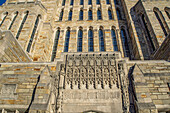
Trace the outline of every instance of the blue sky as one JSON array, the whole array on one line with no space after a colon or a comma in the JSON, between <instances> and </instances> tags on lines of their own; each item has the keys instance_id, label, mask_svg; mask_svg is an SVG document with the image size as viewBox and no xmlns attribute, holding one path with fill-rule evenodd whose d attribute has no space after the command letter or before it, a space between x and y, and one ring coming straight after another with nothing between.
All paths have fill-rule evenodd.
<instances>
[{"instance_id":1,"label":"blue sky","mask_svg":"<svg viewBox=\"0 0 170 113\"><path fill-rule=\"evenodd\" d=\"M5 0L0 0L0 6L7 1Z\"/></svg>"}]
</instances>

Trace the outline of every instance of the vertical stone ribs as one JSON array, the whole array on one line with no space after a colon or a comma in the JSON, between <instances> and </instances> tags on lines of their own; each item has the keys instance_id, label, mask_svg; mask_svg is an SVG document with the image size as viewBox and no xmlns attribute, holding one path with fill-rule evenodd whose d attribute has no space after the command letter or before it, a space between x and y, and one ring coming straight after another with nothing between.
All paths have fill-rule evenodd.
<instances>
[{"instance_id":1,"label":"vertical stone ribs","mask_svg":"<svg viewBox=\"0 0 170 113\"><path fill-rule=\"evenodd\" d=\"M65 68L63 67L65 71L64 80L64 88L67 89L111 89L118 84L117 69L117 64L115 58L115 54L76 54L72 55L67 55ZM63 70L62 68L61 70Z\"/></svg>"}]
</instances>

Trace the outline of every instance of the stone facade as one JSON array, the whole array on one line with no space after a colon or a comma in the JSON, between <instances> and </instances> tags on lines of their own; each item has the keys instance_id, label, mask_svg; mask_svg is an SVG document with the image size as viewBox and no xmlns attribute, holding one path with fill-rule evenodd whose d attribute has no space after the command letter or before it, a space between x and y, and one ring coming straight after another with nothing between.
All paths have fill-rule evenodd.
<instances>
[{"instance_id":1,"label":"stone facade","mask_svg":"<svg viewBox=\"0 0 170 113\"><path fill-rule=\"evenodd\" d=\"M12 112L40 113L130 113L170 113L170 62L170 49L169 45L170 39L169 21L170 17L170 4L169 0L107 0L30 0L7 0L0 8L0 99L0 109L2 113Z\"/></svg>"}]
</instances>

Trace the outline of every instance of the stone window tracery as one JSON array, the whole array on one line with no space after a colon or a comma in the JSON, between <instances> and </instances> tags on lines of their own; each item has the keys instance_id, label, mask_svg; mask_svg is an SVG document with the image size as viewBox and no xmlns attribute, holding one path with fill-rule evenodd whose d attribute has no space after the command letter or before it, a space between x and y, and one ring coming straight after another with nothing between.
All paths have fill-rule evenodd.
<instances>
[{"instance_id":1,"label":"stone window tracery","mask_svg":"<svg viewBox=\"0 0 170 113\"><path fill-rule=\"evenodd\" d=\"M77 48L77 52L82 52L82 45L83 41L82 43L83 39L83 33L82 28L79 28L78 35Z\"/></svg>"},{"instance_id":2,"label":"stone window tracery","mask_svg":"<svg viewBox=\"0 0 170 113\"><path fill-rule=\"evenodd\" d=\"M104 36L102 27L101 29L100 27L99 32L99 50L101 51L105 51Z\"/></svg>"},{"instance_id":3,"label":"stone window tracery","mask_svg":"<svg viewBox=\"0 0 170 113\"><path fill-rule=\"evenodd\" d=\"M69 46L70 33L70 29L68 28L66 32L65 41L64 48L64 52L68 52Z\"/></svg>"},{"instance_id":4,"label":"stone window tracery","mask_svg":"<svg viewBox=\"0 0 170 113\"><path fill-rule=\"evenodd\" d=\"M113 45L114 51L118 51L117 41L116 36L115 30L112 28L111 30L111 34Z\"/></svg>"},{"instance_id":5,"label":"stone window tracery","mask_svg":"<svg viewBox=\"0 0 170 113\"><path fill-rule=\"evenodd\" d=\"M89 52L93 52L94 51L93 42L93 31L91 27L88 32L88 50Z\"/></svg>"}]
</instances>

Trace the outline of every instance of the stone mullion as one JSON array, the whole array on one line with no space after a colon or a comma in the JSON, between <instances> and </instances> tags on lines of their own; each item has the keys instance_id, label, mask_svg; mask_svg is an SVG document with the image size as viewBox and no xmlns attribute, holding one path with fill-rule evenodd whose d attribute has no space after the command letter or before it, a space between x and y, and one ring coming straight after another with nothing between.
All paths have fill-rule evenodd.
<instances>
[{"instance_id":1,"label":"stone mullion","mask_svg":"<svg viewBox=\"0 0 170 113\"><path fill-rule=\"evenodd\" d=\"M64 8L63 19L61 20L66 21L68 20L69 10L68 8Z\"/></svg>"},{"instance_id":2,"label":"stone mullion","mask_svg":"<svg viewBox=\"0 0 170 113\"><path fill-rule=\"evenodd\" d=\"M104 35L105 33L105 39L104 37L105 43L105 50L108 51L113 51L113 46L111 42L112 42L111 37L111 33L110 29L105 29L104 33L105 31Z\"/></svg>"},{"instance_id":3,"label":"stone mullion","mask_svg":"<svg viewBox=\"0 0 170 113\"><path fill-rule=\"evenodd\" d=\"M104 3L104 6L103 4L101 9L102 13L102 19L105 20L109 20L108 17L107 7Z\"/></svg>"},{"instance_id":4,"label":"stone mullion","mask_svg":"<svg viewBox=\"0 0 170 113\"><path fill-rule=\"evenodd\" d=\"M124 50L121 37L120 30L117 29L116 32L118 38L117 38L118 40L117 44L118 43L119 50L121 53L122 57L124 57Z\"/></svg>"},{"instance_id":5,"label":"stone mullion","mask_svg":"<svg viewBox=\"0 0 170 113\"><path fill-rule=\"evenodd\" d=\"M114 0L110 0L110 1L112 8L112 12L114 20L118 20L117 17L116 9L115 5Z\"/></svg>"},{"instance_id":6,"label":"stone mullion","mask_svg":"<svg viewBox=\"0 0 170 113\"><path fill-rule=\"evenodd\" d=\"M96 29L94 29L93 33L94 31L94 52L99 51L99 41L98 30Z\"/></svg>"},{"instance_id":7,"label":"stone mullion","mask_svg":"<svg viewBox=\"0 0 170 113\"><path fill-rule=\"evenodd\" d=\"M83 10L83 20L86 20L84 21L88 20L88 10L89 9L85 8Z\"/></svg>"},{"instance_id":8,"label":"stone mullion","mask_svg":"<svg viewBox=\"0 0 170 113\"><path fill-rule=\"evenodd\" d=\"M93 20L96 21L97 19L97 7L96 7L92 8L92 10Z\"/></svg>"},{"instance_id":9,"label":"stone mullion","mask_svg":"<svg viewBox=\"0 0 170 113\"><path fill-rule=\"evenodd\" d=\"M69 52L76 52L77 51L76 47L77 49L76 36L76 32L77 34L76 30L71 30L70 33L69 47Z\"/></svg>"},{"instance_id":10,"label":"stone mullion","mask_svg":"<svg viewBox=\"0 0 170 113\"><path fill-rule=\"evenodd\" d=\"M84 29L83 32L82 47L82 52L88 52L88 33L87 29Z\"/></svg>"},{"instance_id":11,"label":"stone mullion","mask_svg":"<svg viewBox=\"0 0 170 113\"><path fill-rule=\"evenodd\" d=\"M80 9L76 7L75 9L75 7L73 8L72 21L77 21L79 18L79 13Z\"/></svg>"}]
</instances>

